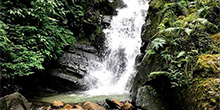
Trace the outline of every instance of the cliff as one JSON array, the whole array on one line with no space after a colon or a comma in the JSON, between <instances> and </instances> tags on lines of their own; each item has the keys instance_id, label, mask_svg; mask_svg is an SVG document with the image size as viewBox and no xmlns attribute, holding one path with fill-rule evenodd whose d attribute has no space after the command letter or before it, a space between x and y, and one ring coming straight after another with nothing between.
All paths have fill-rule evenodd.
<instances>
[{"instance_id":1,"label":"cliff","mask_svg":"<svg viewBox=\"0 0 220 110\"><path fill-rule=\"evenodd\" d=\"M219 76L220 64L219 66L220 58L219 60L220 47L219 43L220 21L220 4L218 0L209 1L211 0L180 0L176 1L172 0L151 0L145 25L143 28L142 37L143 45L141 49L141 53L145 54L138 72L134 80L132 90L131 88L133 101L139 106L145 107L145 109L149 109L139 102L140 98L146 98L146 94L139 95L139 89L145 87L145 91L152 91L160 95L162 101L158 101L164 105L156 110L160 110L167 105L170 110L186 110L219 109L220 100L219 99L220 94L219 91ZM158 98L154 98L155 102L157 102ZM145 103L150 102L147 99Z\"/></svg>"}]
</instances>

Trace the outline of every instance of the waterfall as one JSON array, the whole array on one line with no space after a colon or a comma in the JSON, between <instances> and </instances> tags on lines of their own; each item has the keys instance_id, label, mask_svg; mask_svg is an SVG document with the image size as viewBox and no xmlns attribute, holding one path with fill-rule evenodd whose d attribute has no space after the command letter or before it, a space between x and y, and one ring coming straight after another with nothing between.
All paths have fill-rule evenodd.
<instances>
[{"instance_id":1,"label":"waterfall","mask_svg":"<svg viewBox=\"0 0 220 110\"><path fill-rule=\"evenodd\" d=\"M103 30L105 34L106 39L105 44L107 48L105 54L105 58L101 61L90 61L88 69L89 74L86 76L86 80L91 84L91 89L85 93L92 95L100 95L119 94L123 94L128 93L129 82L130 82L132 76L136 74L135 65L135 57L141 52L139 52L141 44L141 30L142 26L145 22L145 19L149 5L148 6L149 0L123 0L127 6L121 9L117 9L118 13L117 15L113 17L110 25L108 29Z\"/></svg>"}]
</instances>

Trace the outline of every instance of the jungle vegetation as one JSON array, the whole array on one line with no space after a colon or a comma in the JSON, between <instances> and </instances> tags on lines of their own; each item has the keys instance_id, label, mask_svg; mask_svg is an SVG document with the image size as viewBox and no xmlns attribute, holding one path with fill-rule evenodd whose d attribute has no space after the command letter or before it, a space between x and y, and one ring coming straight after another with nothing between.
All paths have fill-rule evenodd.
<instances>
[{"instance_id":1,"label":"jungle vegetation","mask_svg":"<svg viewBox=\"0 0 220 110\"><path fill-rule=\"evenodd\" d=\"M113 10L112 5L106 0L1 0L0 3L0 63L0 69L1 77L6 78L17 76L21 76L28 75L35 73L35 71L39 71L44 70L46 65L52 60L56 60L62 53L65 47L70 46L74 46L75 42L84 42L94 44L96 37L100 36L102 27L100 21L103 14L110 14L105 10ZM107 6L99 9L99 7L103 5Z\"/></svg>"}]
</instances>

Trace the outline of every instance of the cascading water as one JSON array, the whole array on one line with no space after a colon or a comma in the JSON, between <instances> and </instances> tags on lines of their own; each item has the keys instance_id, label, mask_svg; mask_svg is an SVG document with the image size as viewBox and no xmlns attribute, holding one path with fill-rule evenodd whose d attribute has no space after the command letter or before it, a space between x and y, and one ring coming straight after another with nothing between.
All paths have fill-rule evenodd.
<instances>
[{"instance_id":1,"label":"cascading water","mask_svg":"<svg viewBox=\"0 0 220 110\"><path fill-rule=\"evenodd\" d=\"M127 6L122 9L118 9L118 15L113 17L109 28L104 30L105 35L107 39L105 43L107 48L104 60L100 62L101 61L91 61L88 69L89 73L86 78L91 85L91 89L85 93L92 95L100 95L119 94L123 94L129 92L126 89L128 83L131 79L131 76L135 74L136 72L134 67L135 63L135 57L139 54L139 50L141 45L141 28L144 23L145 18L147 14L148 7L148 0L123 0Z\"/></svg>"}]
</instances>

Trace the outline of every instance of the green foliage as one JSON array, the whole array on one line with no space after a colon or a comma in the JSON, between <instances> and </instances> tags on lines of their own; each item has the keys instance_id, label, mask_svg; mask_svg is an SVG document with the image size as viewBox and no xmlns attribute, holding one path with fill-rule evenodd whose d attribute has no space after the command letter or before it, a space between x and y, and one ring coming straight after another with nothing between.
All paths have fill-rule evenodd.
<instances>
[{"instance_id":1,"label":"green foliage","mask_svg":"<svg viewBox=\"0 0 220 110\"><path fill-rule=\"evenodd\" d=\"M151 59L159 56L165 63L161 73L161 71L152 72L149 77L156 78L151 76L154 76L164 74L170 78L173 84L173 87L185 85L190 83L192 78L193 71L193 66L195 66L197 57L195 56L202 54L214 54L219 52L218 48L219 44L216 42L218 38L216 33L220 33L219 24L215 23L218 22L220 17L218 12L215 10L220 10L220 5L218 0L197 0L193 1L181 0L177 2L165 3L163 7L157 14L159 14L163 17L160 23L157 28L157 31L153 37L151 42L150 48L146 51L148 55L149 63ZM213 18L214 15L217 18Z\"/></svg>"},{"instance_id":2,"label":"green foliage","mask_svg":"<svg viewBox=\"0 0 220 110\"><path fill-rule=\"evenodd\" d=\"M62 49L67 45L74 45L75 39L72 32L68 29L66 15L70 11L65 9L65 7L62 1L46 0L44 1L40 0L24 2L19 1L8 1L1 1L0 10L1 8L0 17L0 32L1 30L0 39L0 48L1 54L0 62L2 77L7 77L5 78L16 76L21 76L26 75L33 74L35 70L40 70L44 69L43 64L53 59L55 59L62 53ZM75 15L81 16L82 14L76 11Z\"/></svg>"},{"instance_id":3,"label":"green foliage","mask_svg":"<svg viewBox=\"0 0 220 110\"><path fill-rule=\"evenodd\" d=\"M158 71L154 72L151 72L148 76L148 78L153 79L154 79L159 76L162 75L168 76L170 74L168 72L164 71Z\"/></svg>"},{"instance_id":4,"label":"green foliage","mask_svg":"<svg viewBox=\"0 0 220 110\"><path fill-rule=\"evenodd\" d=\"M107 0L91 0L93 1L85 0L36 0L32 1L12 0L4 0L0 2L0 57L0 70L3 77L10 77L28 75L33 73L39 70L43 70L45 65L46 67L50 61L58 58L58 56L62 54L63 50L66 46L74 45L76 41L85 41L90 44L95 45L97 37L101 36L101 32L102 28L100 20L101 16L100 15L102 11L105 7L103 9L99 8L106 4L111 10L111 7Z\"/></svg>"},{"instance_id":5,"label":"green foliage","mask_svg":"<svg viewBox=\"0 0 220 110\"><path fill-rule=\"evenodd\" d=\"M152 43L152 48L156 50L160 49L159 48L159 47L163 47L163 45L167 42L163 39L161 38L157 38L153 40Z\"/></svg>"}]
</instances>

